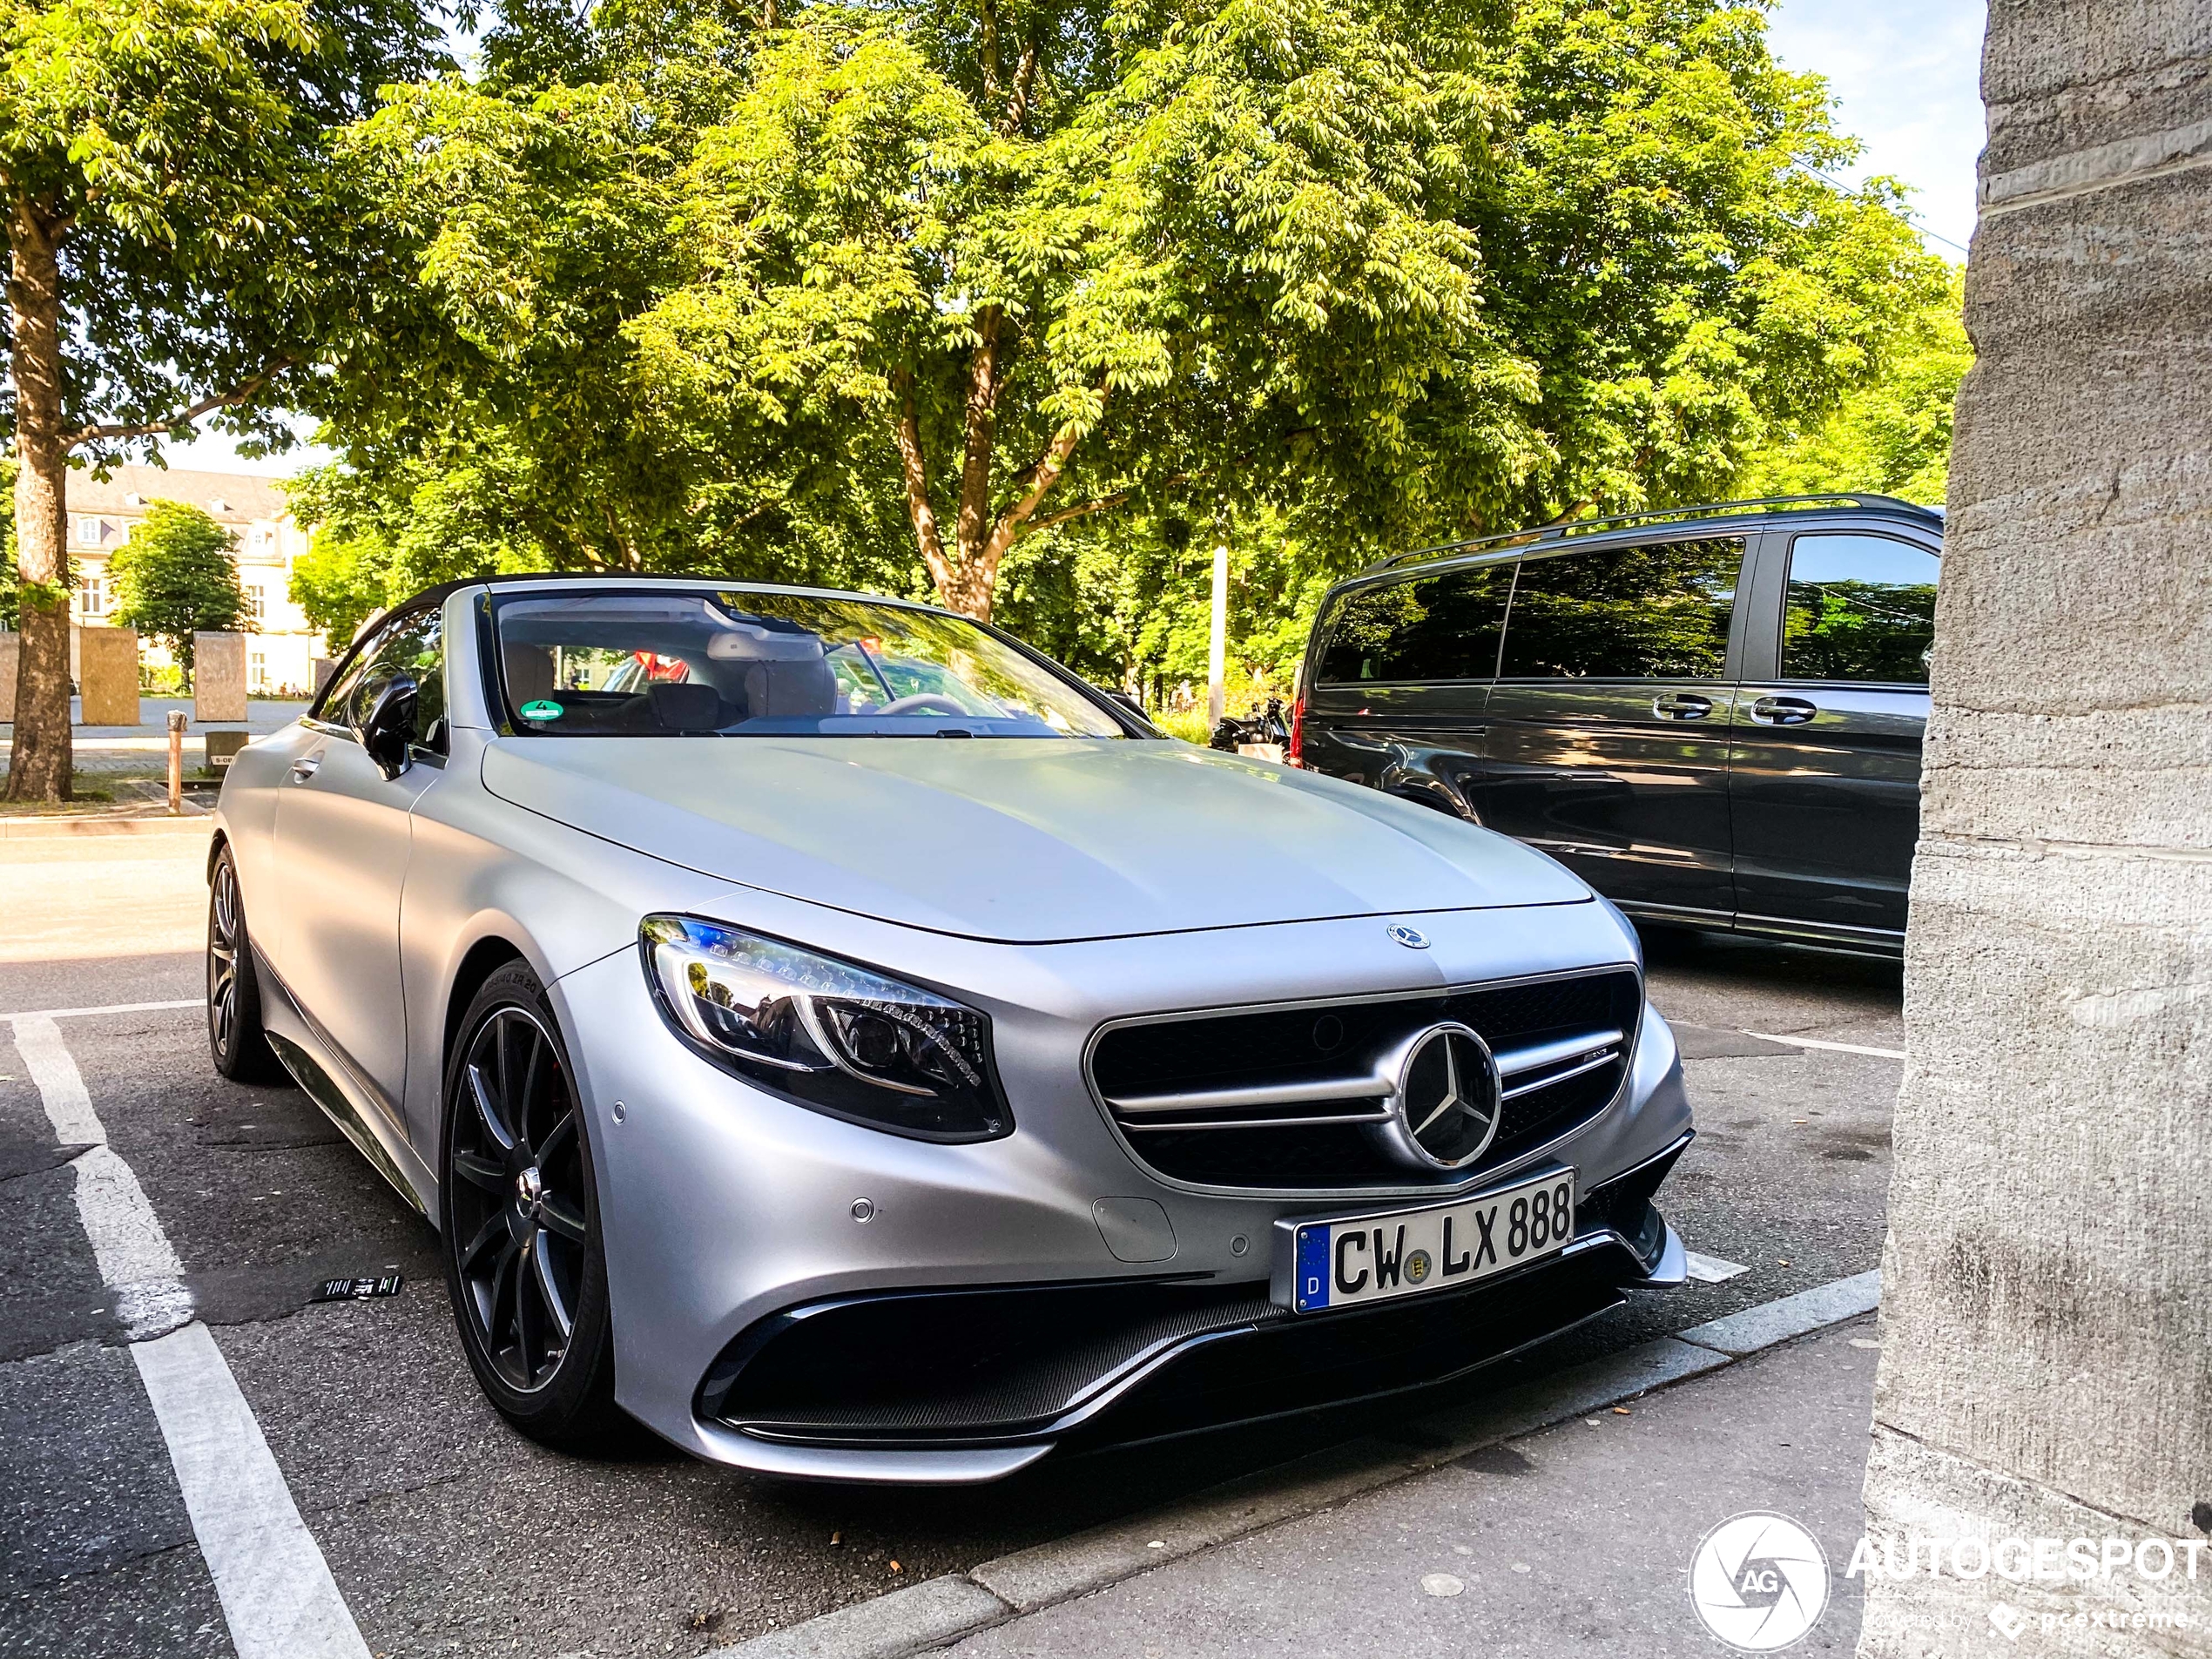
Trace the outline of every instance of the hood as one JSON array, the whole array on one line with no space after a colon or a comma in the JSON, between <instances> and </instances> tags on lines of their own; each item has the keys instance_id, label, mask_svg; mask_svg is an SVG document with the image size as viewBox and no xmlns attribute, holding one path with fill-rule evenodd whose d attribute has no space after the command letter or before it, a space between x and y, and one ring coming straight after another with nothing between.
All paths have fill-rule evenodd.
<instances>
[{"instance_id":1,"label":"hood","mask_svg":"<svg viewBox=\"0 0 2212 1659\"><path fill-rule=\"evenodd\" d=\"M1055 942L1312 920L1588 900L1588 887L1557 865L1506 838L1360 786L1176 742L825 738L605 738L536 737L496 739L484 751L482 781L496 797L626 847L744 886L923 929L1002 942Z\"/></svg>"}]
</instances>

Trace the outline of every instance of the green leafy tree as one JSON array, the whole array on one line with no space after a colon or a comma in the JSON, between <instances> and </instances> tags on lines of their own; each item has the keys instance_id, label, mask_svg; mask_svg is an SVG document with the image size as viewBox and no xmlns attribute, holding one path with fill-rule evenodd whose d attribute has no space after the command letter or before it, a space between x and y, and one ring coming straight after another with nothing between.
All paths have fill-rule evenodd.
<instances>
[{"instance_id":1,"label":"green leafy tree","mask_svg":"<svg viewBox=\"0 0 2212 1659\"><path fill-rule=\"evenodd\" d=\"M115 594L114 621L168 647L189 685L193 672L193 633L239 630L248 611L235 564L236 538L202 509L172 501L151 502L145 517L108 561L107 573Z\"/></svg>"},{"instance_id":2,"label":"green leafy tree","mask_svg":"<svg viewBox=\"0 0 2212 1659\"><path fill-rule=\"evenodd\" d=\"M73 463L101 468L135 450L158 460L161 441L206 419L260 446L282 447L291 435L274 412L314 393L320 363L343 349L371 357L404 346L375 297L390 286L347 173L334 165L331 133L368 111L380 84L424 76L438 61L435 30L411 0L0 0L0 212L4 213L9 369L0 419L19 463L13 489L23 651L7 799L64 799L71 781L67 612L72 578L64 530L65 473Z\"/></svg>"},{"instance_id":3,"label":"green leafy tree","mask_svg":"<svg viewBox=\"0 0 2212 1659\"><path fill-rule=\"evenodd\" d=\"M1873 381L1848 393L1831 415L1801 428L1784 428L1748 458L1740 487L1746 495L1771 495L1858 490L1877 491L1933 506L1945 502L1955 398L1973 354L1962 322L1964 270L1953 271L1943 297L1913 315L1890 347L1883 370Z\"/></svg>"}]
</instances>

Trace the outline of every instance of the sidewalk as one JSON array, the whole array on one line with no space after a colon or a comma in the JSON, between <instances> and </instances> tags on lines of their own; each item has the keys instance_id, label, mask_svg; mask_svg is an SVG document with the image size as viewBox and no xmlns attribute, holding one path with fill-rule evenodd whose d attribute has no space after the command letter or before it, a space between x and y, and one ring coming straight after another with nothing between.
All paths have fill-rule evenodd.
<instances>
[{"instance_id":1,"label":"sidewalk","mask_svg":"<svg viewBox=\"0 0 2212 1659\"><path fill-rule=\"evenodd\" d=\"M940 1650L973 1659L1095 1659L1104 1654L1169 1659L1293 1652L1316 1659L1398 1659L1407 1655L1720 1655L1688 1599L1690 1558L1709 1530L1748 1509L1791 1517L1820 1540L1832 1573L1828 1608L1796 1650L1842 1656L1855 1647L1862 1608L1858 1584L1840 1576L1863 1527L1859 1500L1872 1410L1878 1275L1870 1271L1754 1307L1243 1480L1134 1521L1116 1522L833 1612L724 1650L713 1659L886 1659Z\"/></svg>"},{"instance_id":2,"label":"sidewalk","mask_svg":"<svg viewBox=\"0 0 2212 1659\"><path fill-rule=\"evenodd\" d=\"M949 1650L965 1659L1093 1659L1103 1654L1197 1659L1234 1654L1298 1654L1314 1659L1396 1659L1416 1655L1711 1656L1727 1651L1701 1625L1687 1595L1689 1563L1702 1536L1725 1518L1749 1509L1774 1510L1800 1521L1823 1542L1834 1575L1827 1612L1795 1652L1849 1655L1859 1633L1860 1583L1840 1577L1863 1524L1860 1501L1877 1356L1865 1320L1753 1358L1632 1404L1472 1453L1421 1476L981 1633Z\"/></svg>"}]
</instances>

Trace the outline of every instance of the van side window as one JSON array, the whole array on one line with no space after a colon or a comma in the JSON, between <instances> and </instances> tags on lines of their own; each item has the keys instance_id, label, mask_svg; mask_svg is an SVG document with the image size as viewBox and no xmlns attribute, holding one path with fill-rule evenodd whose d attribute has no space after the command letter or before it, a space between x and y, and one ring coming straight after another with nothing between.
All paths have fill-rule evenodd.
<instances>
[{"instance_id":1,"label":"van side window","mask_svg":"<svg viewBox=\"0 0 2212 1659\"><path fill-rule=\"evenodd\" d=\"M1502 652L1500 678L1719 678L1723 671L1734 593L1743 569L1745 538L1735 536L1595 550L1523 561L1512 599Z\"/></svg>"},{"instance_id":2,"label":"van side window","mask_svg":"<svg viewBox=\"0 0 2212 1659\"><path fill-rule=\"evenodd\" d=\"M1374 681L1487 680L1493 678L1512 565L1482 566L1355 590L1339 604L1317 677L1321 685Z\"/></svg>"},{"instance_id":3,"label":"van side window","mask_svg":"<svg viewBox=\"0 0 2212 1659\"><path fill-rule=\"evenodd\" d=\"M1791 550L1784 631L1782 672L1784 678L1925 685L1932 637L1939 557L1932 550L1892 537L1852 533L1808 533L1797 536Z\"/></svg>"}]
</instances>

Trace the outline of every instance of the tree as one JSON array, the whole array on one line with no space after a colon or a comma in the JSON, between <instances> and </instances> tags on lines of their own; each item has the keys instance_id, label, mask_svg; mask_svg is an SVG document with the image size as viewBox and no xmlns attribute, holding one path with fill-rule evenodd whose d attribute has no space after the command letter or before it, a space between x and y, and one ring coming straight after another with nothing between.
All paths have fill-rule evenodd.
<instances>
[{"instance_id":1,"label":"tree","mask_svg":"<svg viewBox=\"0 0 2212 1659\"><path fill-rule=\"evenodd\" d=\"M237 630L247 611L234 560L236 538L201 509L172 501L150 502L145 516L109 560L107 571L116 596L114 620L168 646L190 685L193 671L194 632Z\"/></svg>"},{"instance_id":2,"label":"tree","mask_svg":"<svg viewBox=\"0 0 2212 1659\"><path fill-rule=\"evenodd\" d=\"M1925 504L1942 505L1946 493L1954 402L1974 356L1962 321L1964 270L1954 270L1944 296L1912 318L1887 354L1886 364L1877 378L1847 394L1832 414L1803 429L1784 427L1748 459L1739 489L1745 496L1860 490L1885 493Z\"/></svg>"},{"instance_id":3,"label":"tree","mask_svg":"<svg viewBox=\"0 0 2212 1659\"><path fill-rule=\"evenodd\" d=\"M23 648L7 799L65 799L71 777L64 475L72 463L104 468L135 448L158 460L162 438L188 433L201 418L271 448L291 441L275 411L313 390L317 361L348 337L369 354L390 348L391 332L374 304L381 272L343 172L333 167L329 134L366 111L381 84L423 76L437 63L435 31L410 0L0 0L0 212L4 212L10 376L0 413L19 462L14 493Z\"/></svg>"},{"instance_id":4,"label":"tree","mask_svg":"<svg viewBox=\"0 0 2212 1659\"><path fill-rule=\"evenodd\" d=\"M1325 579L1393 547L1719 493L1774 431L1810 426L1879 368L1888 339L1941 280L1885 186L1845 192L1816 176L1848 158L1818 82L1772 64L1757 11L1697 0L1393 9L1372 0L927 0L679 11L612 0L580 24L510 15L482 83L403 88L348 148L379 183L386 231L410 243L428 347L376 377L338 375L323 406L388 550L462 500L490 508L516 560L563 569L691 570L927 592L976 614L999 613L1105 678L1159 672L1203 637L1204 553L1225 535L1251 579L1254 649L1275 663Z\"/></svg>"}]
</instances>

